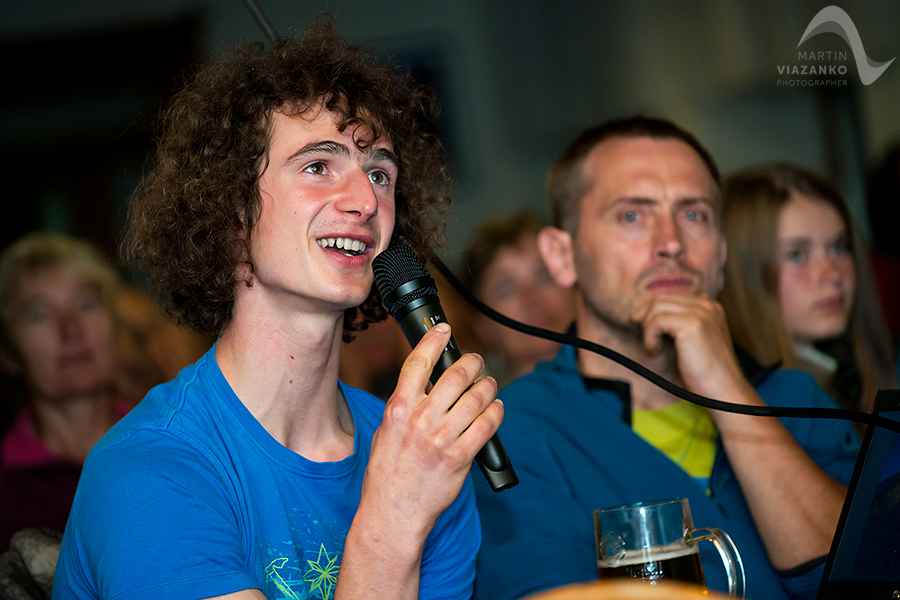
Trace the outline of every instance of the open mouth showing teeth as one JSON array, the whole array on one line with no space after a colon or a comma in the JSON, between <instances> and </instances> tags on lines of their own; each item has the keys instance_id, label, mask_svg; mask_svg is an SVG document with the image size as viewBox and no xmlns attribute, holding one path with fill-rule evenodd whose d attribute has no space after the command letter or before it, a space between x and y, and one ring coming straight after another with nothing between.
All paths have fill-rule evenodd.
<instances>
[{"instance_id":1,"label":"open mouth showing teeth","mask_svg":"<svg viewBox=\"0 0 900 600\"><path fill-rule=\"evenodd\" d=\"M366 246L365 242L348 238L323 238L316 241L323 248L335 251L339 251L345 255L350 256L357 256L362 254L366 251Z\"/></svg>"}]
</instances>

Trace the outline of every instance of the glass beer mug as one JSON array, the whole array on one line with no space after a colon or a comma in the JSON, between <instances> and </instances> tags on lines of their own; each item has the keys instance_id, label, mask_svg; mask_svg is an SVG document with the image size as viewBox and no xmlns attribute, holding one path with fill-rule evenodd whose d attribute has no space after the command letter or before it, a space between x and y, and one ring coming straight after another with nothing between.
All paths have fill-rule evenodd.
<instances>
[{"instance_id":1,"label":"glass beer mug","mask_svg":"<svg viewBox=\"0 0 900 600\"><path fill-rule=\"evenodd\" d=\"M598 565L598 575L601 580L622 577L641 579L652 583L662 579L673 579L706 587L697 542L707 540L714 544L725 565L731 597L743 598L745 591L744 569L740 556L730 537L723 531L713 528L694 528L687 498L678 498L651 502L643 502L598 510L594 512L594 518Z\"/></svg>"}]
</instances>

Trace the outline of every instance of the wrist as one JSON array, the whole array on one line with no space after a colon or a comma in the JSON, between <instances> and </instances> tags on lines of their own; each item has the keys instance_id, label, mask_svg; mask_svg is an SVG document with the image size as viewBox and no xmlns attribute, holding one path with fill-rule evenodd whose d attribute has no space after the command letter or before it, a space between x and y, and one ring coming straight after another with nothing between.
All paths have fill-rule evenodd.
<instances>
[{"instance_id":1,"label":"wrist","mask_svg":"<svg viewBox=\"0 0 900 600\"><path fill-rule=\"evenodd\" d=\"M419 564L428 534L433 526L417 526L412 518L395 517L382 511L367 511L361 503L348 532L345 543L345 554L350 547L365 555L390 557L391 561L397 564Z\"/></svg>"}]
</instances>

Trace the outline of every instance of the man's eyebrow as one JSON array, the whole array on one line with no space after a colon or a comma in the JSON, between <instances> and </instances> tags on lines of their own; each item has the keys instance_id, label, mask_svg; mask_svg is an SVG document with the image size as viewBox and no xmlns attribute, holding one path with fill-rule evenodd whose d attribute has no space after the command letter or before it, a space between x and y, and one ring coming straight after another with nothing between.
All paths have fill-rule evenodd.
<instances>
[{"instance_id":1,"label":"man's eyebrow","mask_svg":"<svg viewBox=\"0 0 900 600\"><path fill-rule=\"evenodd\" d=\"M303 159L311 155L323 153L347 158L351 156L351 151L349 147L341 143L329 140L311 142L305 145L289 156L285 162L287 164ZM381 147L367 149L364 154L367 160L376 161L380 161L385 160L391 162L395 167L399 169L399 161L395 154L389 149Z\"/></svg>"},{"instance_id":2,"label":"man's eyebrow","mask_svg":"<svg viewBox=\"0 0 900 600\"><path fill-rule=\"evenodd\" d=\"M654 199L637 196L625 196L618 198L609 205L608 208L614 208L626 205L633 205L650 206L657 205L660 203Z\"/></svg>"},{"instance_id":3,"label":"man's eyebrow","mask_svg":"<svg viewBox=\"0 0 900 600\"><path fill-rule=\"evenodd\" d=\"M687 197L679 200L674 204L678 207L689 206L699 204L707 205L715 210L718 210L719 204L717 200L713 198L704 197L700 196L701 197Z\"/></svg>"},{"instance_id":4,"label":"man's eyebrow","mask_svg":"<svg viewBox=\"0 0 900 600\"><path fill-rule=\"evenodd\" d=\"M327 140L325 141L316 141L308 143L289 156L284 164L289 164L313 154L323 153L346 157L350 157L350 150L346 145L336 142Z\"/></svg>"},{"instance_id":5,"label":"man's eyebrow","mask_svg":"<svg viewBox=\"0 0 900 600\"><path fill-rule=\"evenodd\" d=\"M377 147L367 152L369 159L375 161L390 161L399 171L399 158L390 150L383 147Z\"/></svg>"}]
</instances>

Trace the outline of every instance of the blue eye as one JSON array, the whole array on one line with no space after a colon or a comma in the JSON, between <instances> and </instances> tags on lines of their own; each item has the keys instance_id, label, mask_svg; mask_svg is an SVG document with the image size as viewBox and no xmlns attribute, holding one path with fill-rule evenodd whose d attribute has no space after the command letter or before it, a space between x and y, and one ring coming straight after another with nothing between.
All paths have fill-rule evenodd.
<instances>
[{"instance_id":1,"label":"blue eye","mask_svg":"<svg viewBox=\"0 0 900 600\"><path fill-rule=\"evenodd\" d=\"M629 211L621 214L621 219L626 222L636 222L639 216L638 211Z\"/></svg>"}]
</instances>

